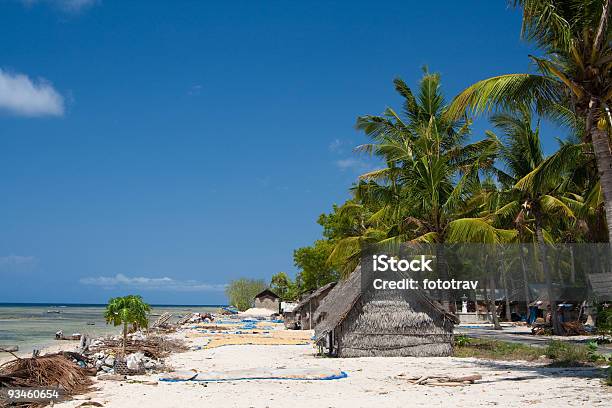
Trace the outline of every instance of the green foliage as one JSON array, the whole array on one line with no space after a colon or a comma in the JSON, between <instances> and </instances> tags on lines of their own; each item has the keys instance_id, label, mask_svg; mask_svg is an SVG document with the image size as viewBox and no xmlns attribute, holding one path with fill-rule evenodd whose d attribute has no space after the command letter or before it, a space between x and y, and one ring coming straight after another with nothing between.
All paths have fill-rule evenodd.
<instances>
[{"instance_id":1,"label":"green foliage","mask_svg":"<svg viewBox=\"0 0 612 408\"><path fill-rule=\"evenodd\" d=\"M132 295L121 297L116 297L109 300L104 315L107 324L111 323L115 326L123 325L123 347L124 355L127 339L128 325L132 324L136 327L148 327L148 314L151 309L149 305L143 301L142 296Z\"/></svg>"},{"instance_id":2,"label":"green foliage","mask_svg":"<svg viewBox=\"0 0 612 408\"><path fill-rule=\"evenodd\" d=\"M116 297L109 300L104 315L107 324L112 323L115 327L124 324L135 324L140 327L148 328L148 314L151 309L149 305L144 302L141 296L131 295L121 297Z\"/></svg>"},{"instance_id":3,"label":"green foliage","mask_svg":"<svg viewBox=\"0 0 612 408\"><path fill-rule=\"evenodd\" d=\"M323 227L323 237L329 240L335 240L354 235L360 228L360 223L364 221L369 215L366 209L360 206L353 200L349 200L340 206L334 203L332 210L329 214L325 213L319 216L317 223Z\"/></svg>"},{"instance_id":4,"label":"green foliage","mask_svg":"<svg viewBox=\"0 0 612 408\"><path fill-rule=\"evenodd\" d=\"M242 311L249 309L252 306L255 295L256 295L267 288L265 281L245 278L239 278L241 279L234 280L230 282L226 289L226 295L231 305Z\"/></svg>"},{"instance_id":5,"label":"green foliage","mask_svg":"<svg viewBox=\"0 0 612 408\"><path fill-rule=\"evenodd\" d=\"M588 360L595 363L600 361L604 361L604 363L607 359L606 356L598 353L598 345L596 341L591 341L587 343L587 356Z\"/></svg>"},{"instance_id":6,"label":"green foliage","mask_svg":"<svg viewBox=\"0 0 612 408\"><path fill-rule=\"evenodd\" d=\"M599 304L597 312L597 326L598 332L606 334L607 333L612 333L612 307L608 305L607 307L603 304Z\"/></svg>"},{"instance_id":7,"label":"green foliage","mask_svg":"<svg viewBox=\"0 0 612 408\"><path fill-rule=\"evenodd\" d=\"M507 361L520 360L531 361L538 360L543 355L552 360L549 366L564 367L569 367L582 366L601 361L606 358L599 355L593 351L593 346L585 346L573 344L565 341L552 341L544 348L517 343L485 339L471 339L464 336L455 336L454 357L469 357L498 360L509 360ZM598 349L595 344L595 351Z\"/></svg>"},{"instance_id":8,"label":"green foliage","mask_svg":"<svg viewBox=\"0 0 612 408\"><path fill-rule=\"evenodd\" d=\"M553 365L561 367L565 367L578 366L582 365L586 362L591 361L589 357L589 351L586 346L576 345L565 341L553 340L548 345L545 351L545 355L554 361Z\"/></svg>"},{"instance_id":9,"label":"green foliage","mask_svg":"<svg viewBox=\"0 0 612 408\"><path fill-rule=\"evenodd\" d=\"M509 360L507 361L518 360L533 361L538 359L542 353L542 349L535 347L529 346L519 343L514 343L494 340L482 339L468 339L460 341L460 344L456 341L453 353L454 357L491 359L494 360Z\"/></svg>"},{"instance_id":10,"label":"green foliage","mask_svg":"<svg viewBox=\"0 0 612 408\"><path fill-rule=\"evenodd\" d=\"M280 272L272 276L270 286L273 292L277 294L283 301L292 301L296 299L298 295L296 286L285 272Z\"/></svg>"},{"instance_id":11,"label":"green foliage","mask_svg":"<svg viewBox=\"0 0 612 408\"><path fill-rule=\"evenodd\" d=\"M612 197L612 183L598 176L597 161L606 160L606 146L593 149L608 118L604 108L612 104L610 73L612 54L609 19L602 18L602 10L609 14L612 3L602 0L516 0L513 5L523 8L523 37L533 42L542 50L543 58L530 56L536 67L532 73L501 75L483 80L465 89L448 105L441 90L440 76L426 70L414 92L402 79L396 79L393 86L404 101L400 109L386 108L382 114L358 116L356 127L365 133L371 142L355 147L357 152L376 156L382 164L380 168L361 175L351 189L352 198L340 206L334 205L332 212L319 217L324 239L294 252L295 264L304 270L296 278L297 288L313 289L328 281L329 272L347 276L358 263L364 246L372 243L391 250L402 243L485 243L536 242L540 245L573 242L604 242L612 239L612 229L607 228L604 196ZM572 132L557 152L546 158L543 152L540 129L541 118L551 119ZM495 113L489 118L502 137L488 131L480 138L469 135L472 118L479 113ZM612 315L605 311L598 323L605 331L612 329ZM572 348L564 350L560 361L572 361L572 352L583 352ZM550 281L550 270L542 263L542 275ZM552 345L551 354L561 350L561 346ZM555 324L555 332L563 331ZM607 223L612 219L608 210Z\"/></svg>"},{"instance_id":12,"label":"green foliage","mask_svg":"<svg viewBox=\"0 0 612 408\"><path fill-rule=\"evenodd\" d=\"M328 283L338 280L339 276L337 269L327 261L333 251L333 243L328 240L318 240L311 246L299 248L294 251L294 265L302 270L298 274L296 280L299 292L302 293L316 289Z\"/></svg>"},{"instance_id":13,"label":"green foliage","mask_svg":"<svg viewBox=\"0 0 612 408\"><path fill-rule=\"evenodd\" d=\"M612 169L603 164L609 160L606 134L601 135L603 130L609 134L609 116L605 111L612 102L611 81L609 60L612 53L610 38L612 31L609 15L612 4L606 0L515 0L514 5L523 9L522 37L533 42L543 52L541 57L530 56L536 67L536 73L501 75L479 81L462 91L453 101L448 111L450 117L462 117L467 114L472 116L483 112L516 110L533 111L569 129L575 139L584 142L581 147L568 149L561 155L555 154L548 163L542 163L536 173L522 174L524 178L515 185L519 191L532 193L561 192L567 191L568 185L553 186L549 182L566 165L574 166L571 183L582 178L586 169L590 179L569 187L577 194L592 191L598 180L597 174L590 170L593 155L602 170L602 182L596 189L602 191L604 196L612 197L612 185L609 181ZM591 216L585 220L590 230L584 235L593 242L612 241L612 214L602 206L591 203L586 208L600 213L597 221ZM569 208L563 208L563 198L557 201L548 199L538 204L563 216L570 214ZM535 156L528 156L519 159L520 164L530 164ZM514 134L524 131L515 127L505 129ZM569 154L575 156L570 160L561 159ZM607 211L607 229L605 218L600 215Z\"/></svg>"},{"instance_id":14,"label":"green foliage","mask_svg":"<svg viewBox=\"0 0 612 408\"><path fill-rule=\"evenodd\" d=\"M454 336L454 343L455 347L462 347L466 346L470 344L471 340L468 336L462 335L458 335Z\"/></svg>"}]
</instances>

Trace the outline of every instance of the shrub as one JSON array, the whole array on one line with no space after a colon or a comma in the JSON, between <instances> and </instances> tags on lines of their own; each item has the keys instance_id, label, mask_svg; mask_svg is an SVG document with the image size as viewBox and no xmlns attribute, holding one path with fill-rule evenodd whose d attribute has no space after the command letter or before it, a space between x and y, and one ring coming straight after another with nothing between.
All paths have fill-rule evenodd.
<instances>
[{"instance_id":1,"label":"shrub","mask_svg":"<svg viewBox=\"0 0 612 408\"><path fill-rule=\"evenodd\" d=\"M545 351L545 355L554 361L553 365L560 366L578 366L583 365L584 362L589 361L589 349L583 346L572 344L571 343L557 340L553 340L548 345Z\"/></svg>"},{"instance_id":2,"label":"shrub","mask_svg":"<svg viewBox=\"0 0 612 408\"><path fill-rule=\"evenodd\" d=\"M460 347L466 346L466 345L470 344L471 341L469 337L464 335L458 335L454 337L454 345Z\"/></svg>"},{"instance_id":3,"label":"shrub","mask_svg":"<svg viewBox=\"0 0 612 408\"><path fill-rule=\"evenodd\" d=\"M242 278L230 282L230 283L226 289L226 294L228 298L230 305L234 306L241 311L247 310L251 307L254 297L259 293L267 288L266 283L262 280L257 280Z\"/></svg>"}]
</instances>

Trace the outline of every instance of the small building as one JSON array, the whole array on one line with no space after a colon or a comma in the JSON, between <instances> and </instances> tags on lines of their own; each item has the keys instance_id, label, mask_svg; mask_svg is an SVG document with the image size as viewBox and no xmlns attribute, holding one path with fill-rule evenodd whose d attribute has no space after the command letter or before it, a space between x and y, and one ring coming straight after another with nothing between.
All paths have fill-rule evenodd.
<instances>
[{"instance_id":1,"label":"small building","mask_svg":"<svg viewBox=\"0 0 612 408\"><path fill-rule=\"evenodd\" d=\"M331 282L317 289L303 298L294 309L294 315L297 322L299 322L299 327L303 330L313 329L315 325L311 318L314 314L322 301L336 285L336 282Z\"/></svg>"},{"instance_id":2,"label":"small building","mask_svg":"<svg viewBox=\"0 0 612 408\"><path fill-rule=\"evenodd\" d=\"M265 289L265 290L257 294L254 298L254 308L260 308L269 309L275 313L279 313L280 307L280 298L273 292L269 289Z\"/></svg>"},{"instance_id":3,"label":"small building","mask_svg":"<svg viewBox=\"0 0 612 408\"><path fill-rule=\"evenodd\" d=\"M391 356L448 356L452 354L454 324L458 323L458 319L420 290L372 291L362 291L361 282L361 268L359 267L345 280L338 283L328 294L322 302L314 316L315 325L315 340L321 350L332 356L343 357Z\"/></svg>"}]
</instances>

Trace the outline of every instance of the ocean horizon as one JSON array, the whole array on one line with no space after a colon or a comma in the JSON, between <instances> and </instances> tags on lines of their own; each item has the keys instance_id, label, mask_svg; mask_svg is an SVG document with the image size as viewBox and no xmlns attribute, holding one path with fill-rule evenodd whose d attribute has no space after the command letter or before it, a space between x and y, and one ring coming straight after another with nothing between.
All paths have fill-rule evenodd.
<instances>
[{"instance_id":1,"label":"ocean horizon","mask_svg":"<svg viewBox=\"0 0 612 408\"><path fill-rule=\"evenodd\" d=\"M77 333L92 336L115 335L120 333L120 328L112 325L107 325L104 319L104 310L107 304L83 303L60 303L56 302L42 303L33 302L27 303L6 302L0 304L0 345L18 345L20 353L28 352L34 349L42 349L55 343L55 333L60 330L67 336ZM187 313L199 312L203 313L212 312L226 305L183 305L151 304L150 323L154 322L162 313L168 312L173 315L171 320L175 321Z\"/></svg>"},{"instance_id":2,"label":"ocean horizon","mask_svg":"<svg viewBox=\"0 0 612 408\"><path fill-rule=\"evenodd\" d=\"M0 307L18 307L41 306L51 306L60 307L64 306L69 307L106 307L106 303L82 303L60 302L0 302ZM150 304L151 308L160 307L225 307L229 305L225 304Z\"/></svg>"}]
</instances>

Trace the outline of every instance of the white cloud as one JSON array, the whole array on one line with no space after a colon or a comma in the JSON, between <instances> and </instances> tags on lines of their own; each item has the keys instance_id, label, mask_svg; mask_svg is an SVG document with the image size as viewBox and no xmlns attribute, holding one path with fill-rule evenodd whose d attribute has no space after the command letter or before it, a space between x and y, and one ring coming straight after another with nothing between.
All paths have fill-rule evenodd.
<instances>
[{"instance_id":1,"label":"white cloud","mask_svg":"<svg viewBox=\"0 0 612 408\"><path fill-rule=\"evenodd\" d=\"M35 266L37 262L36 258L32 256L9 255L0 257L0 271L11 272L29 270Z\"/></svg>"},{"instance_id":2,"label":"white cloud","mask_svg":"<svg viewBox=\"0 0 612 408\"><path fill-rule=\"evenodd\" d=\"M20 0L24 5L30 7L39 3L47 3L59 8L64 11L69 12L76 13L84 9L94 5L100 2L100 0Z\"/></svg>"},{"instance_id":3,"label":"white cloud","mask_svg":"<svg viewBox=\"0 0 612 408\"><path fill-rule=\"evenodd\" d=\"M18 265L31 264L35 262L36 258L32 256L9 255L9 256L0 257L0 265L4 266L5 265Z\"/></svg>"},{"instance_id":4,"label":"white cloud","mask_svg":"<svg viewBox=\"0 0 612 408\"><path fill-rule=\"evenodd\" d=\"M357 171L361 171L369 169L372 167L372 164L362 160L354 158L348 158L346 159L340 159L335 162L336 166L343 171L350 170Z\"/></svg>"},{"instance_id":5,"label":"white cloud","mask_svg":"<svg viewBox=\"0 0 612 408\"><path fill-rule=\"evenodd\" d=\"M343 143L341 140L336 138L329 144L328 149L332 152L337 152L341 150Z\"/></svg>"},{"instance_id":6,"label":"white cloud","mask_svg":"<svg viewBox=\"0 0 612 408\"><path fill-rule=\"evenodd\" d=\"M13 74L0 69L0 110L4 110L14 114L25 116L42 116L46 115L61 116L64 112L64 98L54 89L50 83L44 80L32 81L28 76L21 74Z\"/></svg>"},{"instance_id":7,"label":"white cloud","mask_svg":"<svg viewBox=\"0 0 612 408\"><path fill-rule=\"evenodd\" d=\"M221 284L211 284L203 283L193 280L186 280L182 281L173 279L168 277L130 277L123 274L118 274L114 276L85 277L80 279L80 284L98 286L108 288L126 287L140 289L192 292L209 291L223 291L227 285Z\"/></svg>"},{"instance_id":8,"label":"white cloud","mask_svg":"<svg viewBox=\"0 0 612 408\"><path fill-rule=\"evenodd\" d=\"M202 85L198 84L193 84L188 91L188 95L193 96L197 96L201 94L202 89Z\"/></svg>"}]
</instances>

